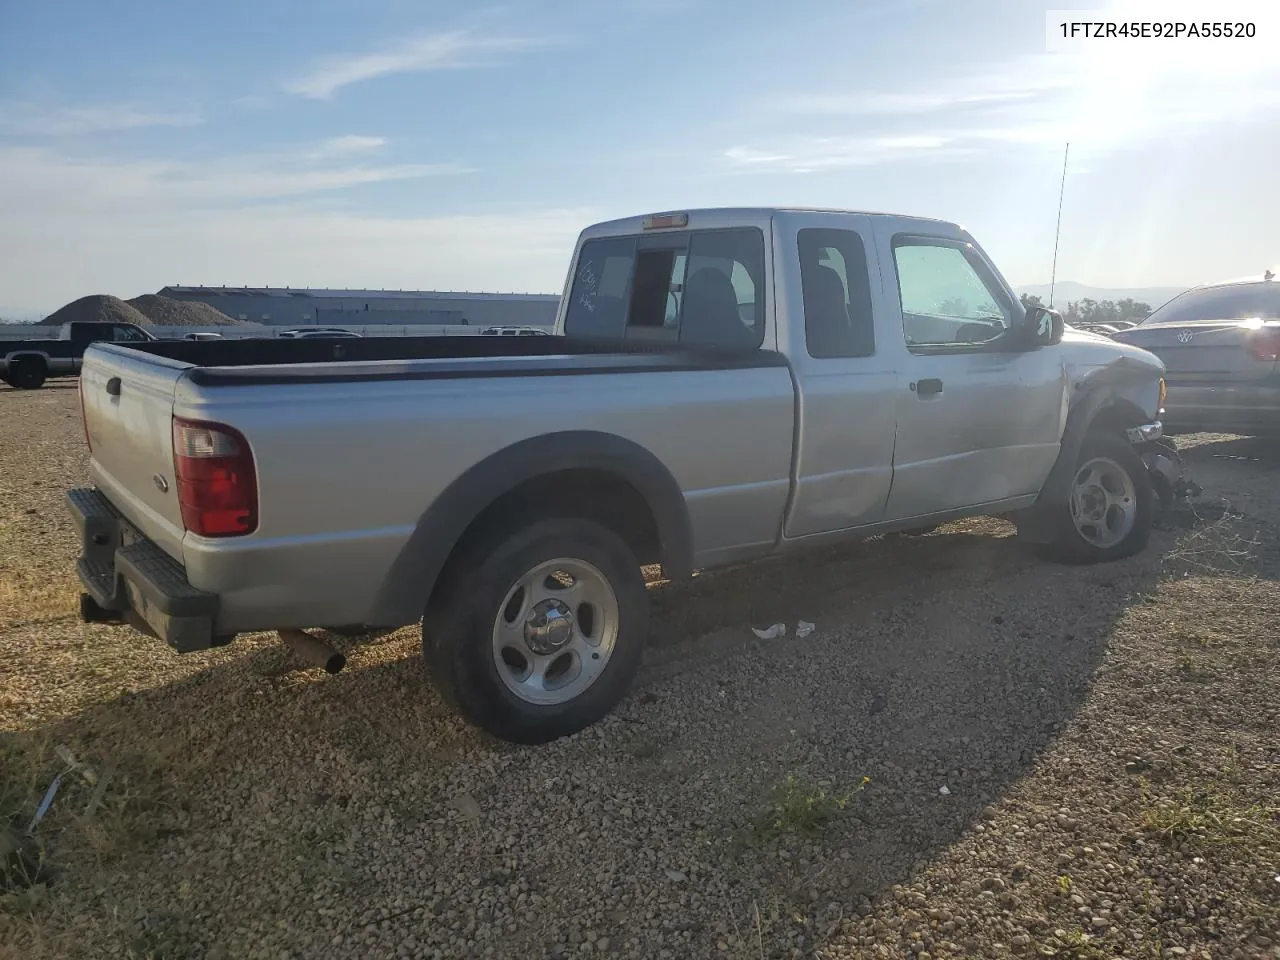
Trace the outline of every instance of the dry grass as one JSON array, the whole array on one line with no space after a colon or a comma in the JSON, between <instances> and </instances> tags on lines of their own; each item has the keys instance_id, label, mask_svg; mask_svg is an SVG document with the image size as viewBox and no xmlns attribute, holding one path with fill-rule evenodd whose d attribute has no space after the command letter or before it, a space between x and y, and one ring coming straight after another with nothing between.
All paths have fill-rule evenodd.
<instances>
[{"instance_id":1,"label":"dry grass","mask_svg":"<svg viewBox=\"0 0 1280 960\"><path fill-rule=\"evenodd\" d=\"M86 482L73 390L1 391L0 480L0 823L24 828L68 751L94 774L70 773L35 837L44 875L0 893L0 959L300 956L545 956L558 944L574 955L592 933L596 954L653 957L655 943L675 956L976 957L1035 951L1061 957L1208 955L1262 957L1280 929L1272 880L1280 871L1275 741L1280 590L1267 546L1280 525L1260 508L1217 510L1160 533L1144 559L1084 571L1029 563L998 520L971 521L818 558L699 578L693 588L656 588L653 662L620 712L585 735L533 751L494 745L457 723L423 680L412 629L351 650L348 671L334 678L300 668L270 637L244 637L229 649L180 658L129 632L75 621L74 536L60 502L64 488ZM770 841L724 860L699 838L756 818ZM815 619L820 632L802 643L752 644L746 622ZM1216 483L1249 483L1258 504L1274 503L1275 474L1218 473ZM759 783L781 783L760 809Z\"/></svg>"}]
</instances>

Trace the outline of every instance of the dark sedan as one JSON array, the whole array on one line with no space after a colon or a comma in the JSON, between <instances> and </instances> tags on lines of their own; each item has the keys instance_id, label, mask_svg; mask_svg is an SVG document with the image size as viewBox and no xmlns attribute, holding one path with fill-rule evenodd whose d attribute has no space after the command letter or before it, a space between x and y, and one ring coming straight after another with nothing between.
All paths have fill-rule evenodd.
<instances>
[{"instance_id":1,"label":"dark sedan","mask_svg":"<svg viewBox=\"0 0 1280 960\"><path fill-rule=\"evenodd\" d=\"M1251 434L1280 434L1280 282L1270 270L1262 278L1196 287L1169 301L1134 328L1113 334L1113 339L1138 346L1158 355L1166 365L1167 396L1164 420L1167 432L1209 431Z\"/></svg>"}]
</instances>

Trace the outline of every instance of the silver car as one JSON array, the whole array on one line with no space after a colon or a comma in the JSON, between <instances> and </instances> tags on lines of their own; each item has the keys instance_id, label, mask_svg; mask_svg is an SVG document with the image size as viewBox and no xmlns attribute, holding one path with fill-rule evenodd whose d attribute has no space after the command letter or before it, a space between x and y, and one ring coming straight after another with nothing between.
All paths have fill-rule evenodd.
<instances>
[{"instance_id":1,"label":"silver car","mask_svg":"<svg viewBox=\"0 0 1280 960\"><path fill-rule=\"evenodd\" d=\"M1261 277L1194 288L1166 303L1135 328L1113 334L1115 340L1138 346L1158 355L1166 366L1167 394L1164 421L1167 432L1213 431L1252 434L1280 434L1280 282L1270 270Z\"/></svg>"}]
</instances>

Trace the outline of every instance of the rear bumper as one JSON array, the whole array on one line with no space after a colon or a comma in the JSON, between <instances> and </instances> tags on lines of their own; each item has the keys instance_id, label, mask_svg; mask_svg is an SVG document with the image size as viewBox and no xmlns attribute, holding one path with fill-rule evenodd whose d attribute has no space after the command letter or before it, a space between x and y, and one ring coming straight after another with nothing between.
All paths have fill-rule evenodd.
<instances>
[{"instance_id":1,"label":"rear bumper","mask_svg":"<svg viewBox=\"0 0 1280 960\"><path fill-rule=\"evenodd\" d=\"M1167 427L1181 431L1199 430L1228 432L1245 431L1280 431L1280 383L1185 383L1169 382L1164 419Z\"/></svg>"},{"instance_id":2,"label":"rear bumper","mask_svg":"<svg viewBox=\"0 0 1280 960\"><path fill-rule=\"evenodd\" d=\"M78 576L92 602L106 615L93 619L127 623L168 643L178 652L191 652L227 644L234 636L214 632L220 598L190 586L183 566L129 523L100 491L93 489L76 489L66 492L67 506L80 534L81 555L76 564ZM88 620L89 605L82 604L82 616Z\"/></svg>"}]
</instances>

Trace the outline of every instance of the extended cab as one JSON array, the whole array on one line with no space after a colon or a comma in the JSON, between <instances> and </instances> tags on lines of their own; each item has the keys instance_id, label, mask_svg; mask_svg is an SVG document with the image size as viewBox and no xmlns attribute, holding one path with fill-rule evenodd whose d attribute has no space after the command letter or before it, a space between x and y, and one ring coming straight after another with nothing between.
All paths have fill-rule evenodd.
<instances>
[{"instance_id":1,"label":"extended cab","mask_svg":"<svg viewBox=\"0 0 1280 960\"><path fill-rule=\"evenodd\" d=\"M84 352L91 343L106 341L120 343L147 343L158 339L141 326L127 322L73 321L61 325L58 338L15 340L0 340L0 378L16 389L39 389L49 377L69 377L79 374Z\"/></svg>"},{"instance_id":2,"label":"extended cab","mask_svg":"<svg viewBox=\"0 0 1280 960\"><path fill-rule=\"evenodd\" d=\"M127 622L185 652L221 645L243 632L277 630L304 658L339 669L341 658L305 628L390 628L422 621L423 653L440 690L469 720L506 739L536 743L576 731L605 715L625 692L646 641L648 611L642 565L659 564L670 580L707 568L975 515L1009 515L1025 538L1066 562L1106 562L1144 549L1158 492L1171 496L1179 479L1178 455L1161 440L1162 364L1146 351L1064 329L1057 313L1025 309L970 234L952 223L899 216L795 209L723 209L633 218L589 227L578 239L553 336L97 344L86 355L80 389L95 488L69 491L69 505L82 533L82 615L90 621Z\"/></svg>"}]
</instances>

